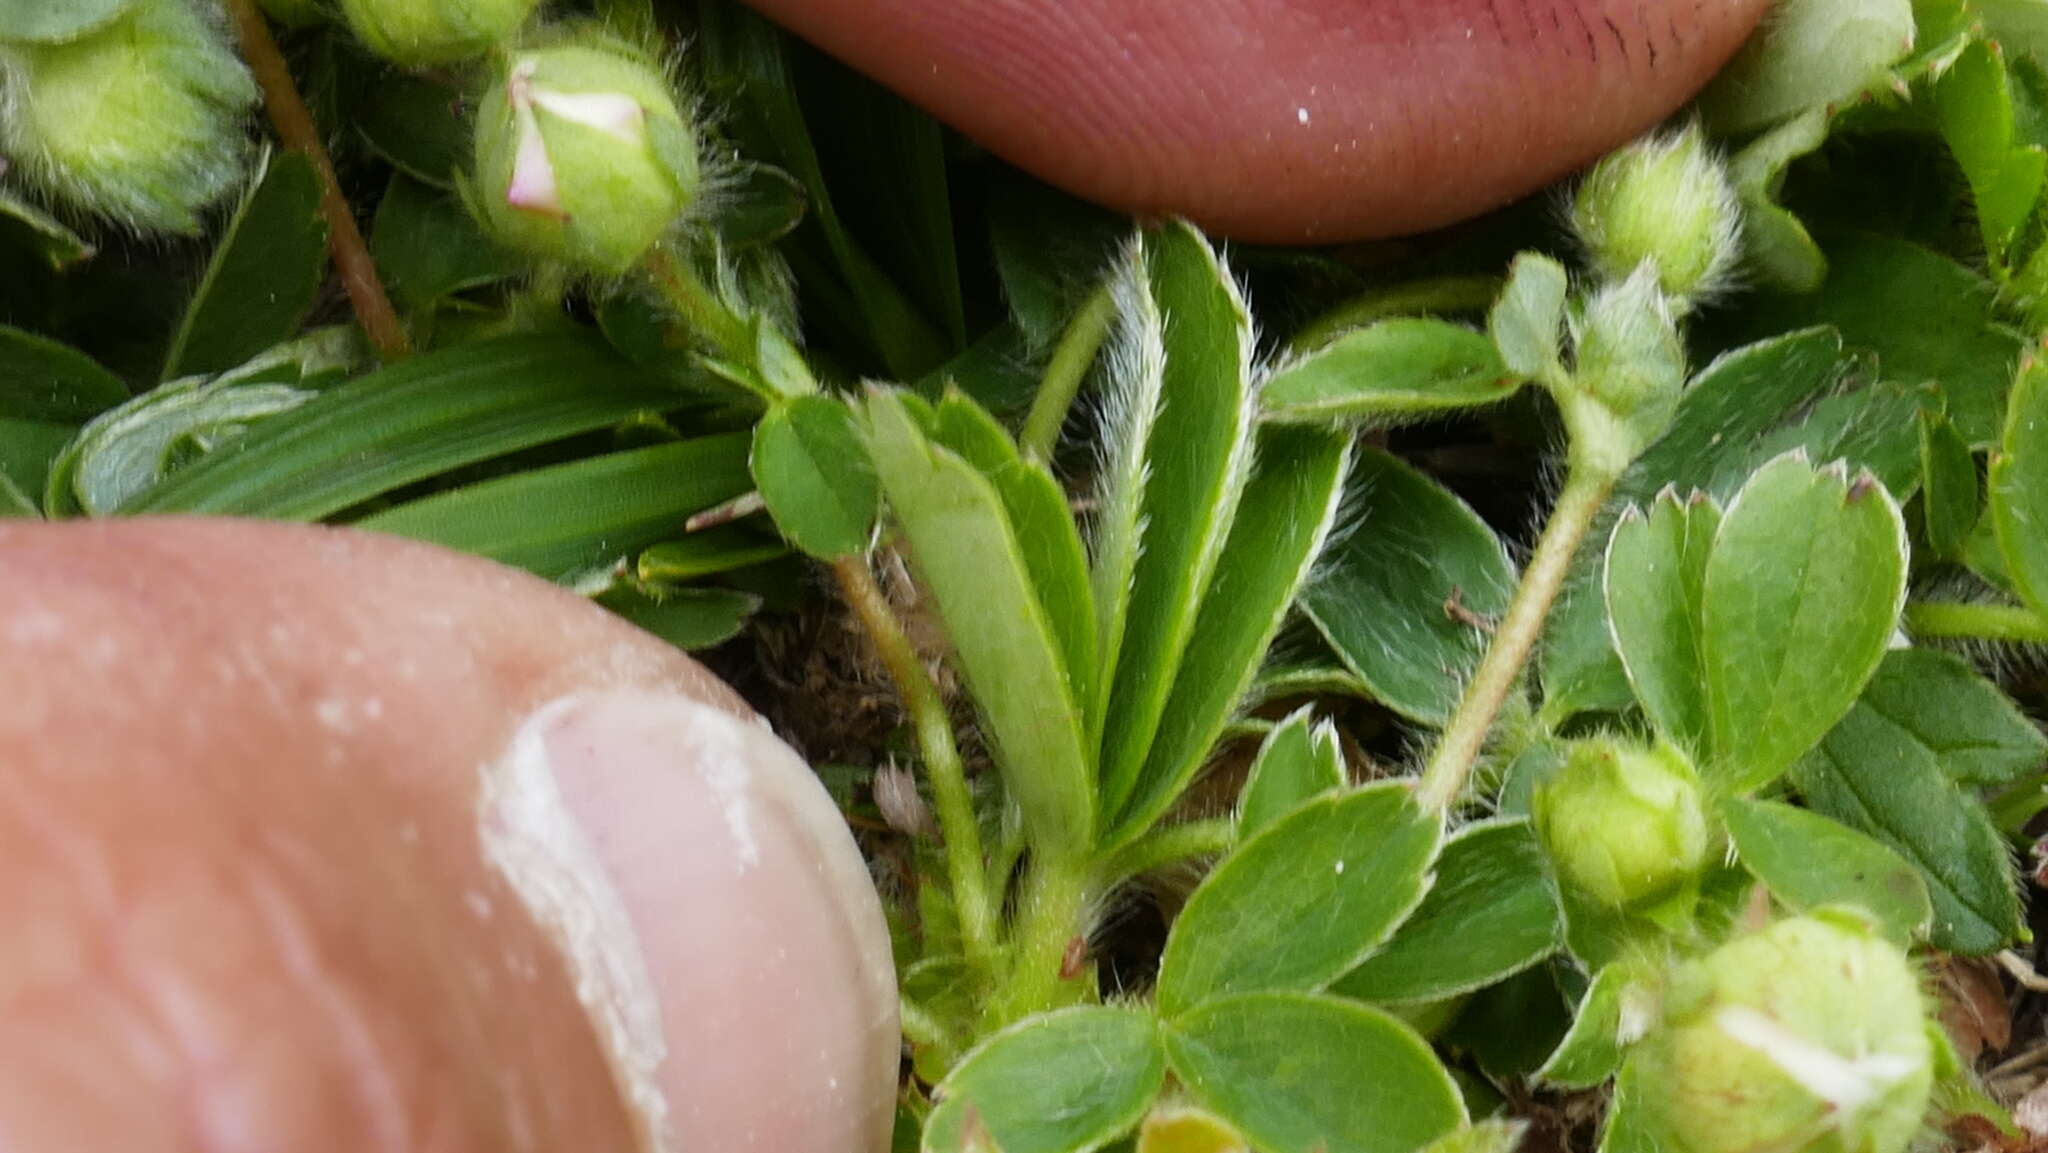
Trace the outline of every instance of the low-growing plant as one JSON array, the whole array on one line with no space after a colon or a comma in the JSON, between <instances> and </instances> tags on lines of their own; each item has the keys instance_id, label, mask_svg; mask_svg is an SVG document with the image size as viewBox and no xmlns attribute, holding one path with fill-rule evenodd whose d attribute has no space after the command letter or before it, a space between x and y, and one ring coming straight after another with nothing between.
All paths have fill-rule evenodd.
<instances>
[{"instance_id":1,"label":"low-growing plant","mask_svg":"<svg viewBox=\"0 0 2048 1153\"><path fill-rule=\"evenodd\" d=\"M865 820L896 930L906 1052L898 1146L935 1152L1509 1150L1565 1096L1597 1089L1603 1151L1900 1153L1957 1118L2019 1140L2015 1123L1937 1019L1936 958L2001 955L2031 939L2011 857L2048 805L2038 681L2014 682L2048 640L2048 89L2042 21L2025 0L1790 0L1686 118L1599 161L1552 211L1519 212L1366 274L1327 255L1222 249L1185 221L1122 222L948 147L936 124L722 1L571 5L373 0L268 5L284 46L251 1L97 0L1 4L0 269L0 511L50 517L187 512L335 521L452 545L559 579L687 648L722 645L731 669L775 664L780 617L846 613L901 708L902 731L824 765ZM1140 890L1164 912L1127 956L1106 945ZM259 148L237 122L259 84L278 140ZM1526 556L1496 532L1535 504L1547 510ZM127 122L110 108L145 87L164 96ZM123 238L200 232L197 247Z\"/></svg>"}]
</instances>

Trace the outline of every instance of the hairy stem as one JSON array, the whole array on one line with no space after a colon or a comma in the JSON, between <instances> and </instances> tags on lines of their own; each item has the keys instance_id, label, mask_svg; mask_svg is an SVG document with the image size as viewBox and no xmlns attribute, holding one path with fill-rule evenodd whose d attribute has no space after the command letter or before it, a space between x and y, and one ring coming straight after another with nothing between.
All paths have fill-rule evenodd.
<instances>
[{"instance_id":1,"label":"hairy stem","mask_svg":"<svg viewBox=\"0 0 2048 1153\"><path fill-rule=\"evenodd\" d=\"M737 364L752 366L757 356L746 322L723 303L688 263L663 246L657 244L645 258L645 268L661 295L692 333L709 345L722 358Z\"/></svg>"},{"instance_id":2,"label":"hairy stem","mask_svg":"<svg viewBox=\"0 0 2048 1153\"><path fill-rule=\"evenodd\" d=\"M1100 868L1099 875L1105 885L1114 884L1157 868L1199 857L1217 855L1229 850L1236 842L1236 824L1234 820L1223 818L1188 822L1157 828L1117 850Z\"/></svg>"},{"instance_id":3,"label":"hairy stem","mask_svg":"<svg viewBox=\"0 0 2048 1153\"><path fill-rule=\"evenodd\" d=\"M981 837L964 768L954 740L950 716L937 689L863 557L842 557L832 564L842 593L872 640L909 713L934 796L936 813L945 847L950 885L961 925L964 948L971 962L985 966L995 953L995 914L985 877Z\"/></svg>"},{"instance_id":4,"label":"hairy stem","mask_svg":"<svg viewBox=\"0 0 2048 1153\"><path fill-rule=\"evenodd\" d=\"M1108 332L1114 313L1114 301L1106 285L1095 290L1069 323L1053 351L1023 428L1019 445L1026 454L1042 460L1050 459L1073 401Z\"/></svg>"},{"instance_id":5,"label":"hairy stem","mask_svg":"<svg viewBox=\"0 0 2048 1153\"><path fill-rule=\"evenodd\" d=\"M320 134L255 0L227 0L245 59L262 92L269 118L282 143L311 160L322 183L321 211L328 228L330 252L359 324L381 359L388 362L403 358L411 351L406 333L382 284L352 210L342 193Z\"/></svg>"},{"instance_id":6,"label":"hairy stem","mask_svg":"<svg viewBox=\"0 0 2048 1153\"><path fill-rule=\"evenodd\" d=\"M1615 481L1614 471L1573 466L1510 605L1429 762L1419 786L1418 799L1427 808L1446 812L1456 801L1494 723L1515 687L1539 638L1549 610L1563 585L1577 547L1594 521Z\"/></svg>"},{"instance_id":7,"label":"hairy stem","mask_svg":"<svg viewBox=\"0 0 2048 1153\"><path fill-rule=\"evenodd\" d=\"M1290 353L1308 353L1330 342L1345 331L1388 317L1446 312L1470 312L1484 310L1492 304L1504 282L1496 276L1434 277L1389 287L1376 288L1344 301L1306 324L1287 342Z\"/></svg>"},{"instance_id":8,"label":"hairy stem","mask_svg":"<svg viewBox=\"0 0 2048 1153\"><path fill-rule=\"evenodd\" d=\"M1908 603L1904 611L1904 623L1910 632L1923 637L1960 638L2032 643L2048 643L2048 620L2024 607L2000 605L1926 601Z\"/></svg>"},{"instance_id":9,"label":"hairy stem","mask_svg":"<svg viewBox=\"0 0 2048 1153\"><path fill-rule=\"evenodd\" d=\"M1085 944L1085 915L1093 890L1090 863L1078 857L1034 856L1027 869L1009 949L1011 967L988 1005L983 1026L984 1035L1030 1015L1074 1002L1072 983L1081 976L1067 967L1077 940Z\"/></svg>"}]
</instances>

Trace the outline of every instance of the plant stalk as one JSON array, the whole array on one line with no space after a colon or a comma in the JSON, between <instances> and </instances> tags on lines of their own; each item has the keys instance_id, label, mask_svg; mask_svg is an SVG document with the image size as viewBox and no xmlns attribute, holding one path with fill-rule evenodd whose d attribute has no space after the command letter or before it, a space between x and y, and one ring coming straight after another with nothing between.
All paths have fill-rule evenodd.
<instances>
[{"instance_id":1,"label":"plant stalk","mask_svg":"<svg viewBox=\"0 0 2048 1153\"><path fill-rule=\"evenodd\" d=\"M753 366L757 355L747 324L718 298L689 265L664 246L658 244L645 256L644 267L663 298L677 313L689 330L709 344L720 357L735 364Z\"/></svg>"},{"instance_id":2,"label":"plant stalk","mask_svg":"<svg viewBox=\"0 0 2048 1153\"><path fill-rule=\"evenodd\" d=\"M1011 968L987 1006L982 1030L984 1035L1030 1015L1068 1004L1072 999L1061 994L1080 974L1067 971L1071 948L1085 933L1084 915L1093 890L1090 863L1081 858L1046 855L1033 857L1024 880L1010 946Z\"/></svg>"},{"instance_id":3,"label":"plant stalk","mask_svg":"<svg viewBox=\"0 0 2048 1153\"><path fill-rule=\"evenodd\" d=\"M1532 558L1483 659L1433 753L1418 788L1418 800L1426 809L1447 812L1457 799L1498 715L1515 687L1541 633L1548 612L1563 585L1577 548L1596 518L1616 479L1614 471L1573 465Z\"/></svg>"},{"instance_id":4,"label":"plant stalk","mask_svg":"<svg viewBox=\"0 0 2048 1153\"><path fill-rule=\"evenodd\" d=\"M1106 337L1114 314L1114 300L1106 284L1093 292L1065 329L1053 351L1020 435L1020 447L1027 456L1049 461L1077 392Z\"/></svg>"},{"instance_id":5,"label":"plant stalk","mask_svg":"<svg viewBox=\"0 0 2048 1153\"><path fill-rule=\"evenodd\" d=\"M1904 611L1904 622L1909 631L1923 637L1958 638L2030 643L2048 643L2048 620L2025 607L1988 604L1925 601L1908 603Z\"/></svg>"},{"instance_id":6,"label":"plant stalk","mask_svg":"<svg viewBox=\"0 0 2048 1153\"><path fill-rule=\"evenodd\" d=\"M352 210L340 190L338 180L318 129L302 98L256 0L227 0L245 59L262 92L269 118L282 143L310 159L321 181L321 211L328 228L330 252L361 328L382 360L388 363L404 358L411 351L406 332L385 291Z\"/></svg>"},{"instance_id":7,"label":"plant stalk","mask_svg":"<svg viewBox=\"0 0 2048 1153\"><path fill-rule=\"evenodd\" d=\"M1107 886L1164 866L1198 857L1218 855L1229 850L1236 843L1236 821L1226 818L1186 822L1155 829L1118 850L1104 863L1099 872L1102 883Z\"/></svg>"},{"instance_id":8,"label":"plant stalk","mask_svg":"<svg viewBox=\"0 0 2048 1153\"><path fill-rule=\"evenodd\" d=\"M996 918L986 881L980 832L965 771L954 740L950 713L863 557L841 557L832 564L843 595L858 617L890 674L910 716L933 793L935 809L945 847L950 887L961 925L963 946L970 963L986 967L995 954Z\"/></svg>"}]
</instances>

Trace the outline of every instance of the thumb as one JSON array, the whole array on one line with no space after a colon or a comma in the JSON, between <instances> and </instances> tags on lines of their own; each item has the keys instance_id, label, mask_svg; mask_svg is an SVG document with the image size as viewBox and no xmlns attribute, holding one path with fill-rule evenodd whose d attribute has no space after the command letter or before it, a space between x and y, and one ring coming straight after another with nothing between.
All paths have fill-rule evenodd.
<instances>
[{"instance_id":1,"label":"thumb","mask_svg":"<svg viewBox=\"0 0 2048 1153\"><path fill-rule=\"evenodd\" d=\"M899 1051L888 937L859 852L813 775L733 695L687 658L562 590L482 562L366 533L213 520L0 525L0 920L12 927L0 949L0 1149L352 1153L410 1150L794 1150L871 1153L887 1148Z\"/></svg>"},{"instance_id":2,"label":"thumb","mask_svg":"<svg viewBox=\"0 0 2048 1153\"><path fill-rule=\"evenodd\" d=\"M749 0L794 30L889 85L1010 161L1084 197L1138 212L1182 214L1239 239L1293 243L1398 235L1456 221L1538 189L1648 128L1685 102L1740 45L1769 0L1020 0L962 3L957 0Z\"/></svg>"}]
</instances>

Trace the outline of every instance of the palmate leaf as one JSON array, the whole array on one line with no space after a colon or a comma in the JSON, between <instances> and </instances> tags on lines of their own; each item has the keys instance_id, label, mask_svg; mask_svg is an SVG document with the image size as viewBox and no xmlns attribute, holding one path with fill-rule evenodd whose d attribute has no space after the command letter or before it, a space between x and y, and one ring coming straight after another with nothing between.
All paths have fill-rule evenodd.
<instances>
[{"instance_id":1,"label":"palmate leaf","mask_svg":"<svg viewBox=\"0 0 2048 1153\"><path fill-rule=\"evenodd\" d=\"M1114 673L1100 751L1101 810L1106 822L1123 813L1135 795L1206 592L1222 550L1251 462L1250 321L1238 289L1202 236L1190 225L1176 221L1146 235L1139 249L1144 288L1161 318L1161 363L1156 418L1135 410L1129 416L1148 423L1139 470L1147 474L1137 512L1144 526L1141 547L1137 547L1117 637Z\"/></svg>"},{"instance_id":2,"label":"palmate leaf","mask_svg":"<svg viewBox=\"0 0 2048 1153\"><path fill-rule=\"evenodd\" d=\"M1096 828L1092 768L1084 747L1082 713L1073 696L1062 653L998 491L970 462L928 440L907 398L880 390L870 395L867 412L874 462L889 509L901 529L914 566L933 599L989 733L1008 792L1022 810L1036 846L1053 853L1088 848Z\"/></svg>"},{"instance_id":3,"label":"palmate leaf","mask_svg":"<svg viewBox=\"0 0 2048 1153\"><path fill-rule=\"evenodd\" d=\"M1084 1006L1033 1016L991 1037L961 1060L935 1090L939 1103L926 1122L920 1147L923 1153L978 1153L993 1146L1007 1153L1088 1153L1133 1128L1160 1089L1166 1072L1158 1022L1145 1009Z\"/></svg>"}]
</instances>

